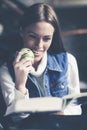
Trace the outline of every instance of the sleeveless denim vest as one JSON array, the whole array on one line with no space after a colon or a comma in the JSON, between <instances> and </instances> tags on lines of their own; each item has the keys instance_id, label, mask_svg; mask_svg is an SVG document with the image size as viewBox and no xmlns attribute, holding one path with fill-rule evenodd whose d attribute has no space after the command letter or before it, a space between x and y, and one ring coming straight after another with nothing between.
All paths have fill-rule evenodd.
<instances>
[{"instance_id":1,"label":"sleeveless denim vest","mask_svg":"<svg viewBox=\"0 0 87 130\"><path fill-rule=\"evenodd\" d=\"M47 64L44 74L44 85L45 95L47 96L62 97L68 94L68 83L67 78L68 64L67 53L63 52L65 53L61 53L54 55L47 54ZM28 77L26 84L26 87L29 91L29 97L40 97L41 95L39 88L35 81L35 79L33 75L29 74ZM11 61L7 63L9 71L12 77L14 82L15 82L15 79L13 67Z\"/></svg>"}]
</instances>

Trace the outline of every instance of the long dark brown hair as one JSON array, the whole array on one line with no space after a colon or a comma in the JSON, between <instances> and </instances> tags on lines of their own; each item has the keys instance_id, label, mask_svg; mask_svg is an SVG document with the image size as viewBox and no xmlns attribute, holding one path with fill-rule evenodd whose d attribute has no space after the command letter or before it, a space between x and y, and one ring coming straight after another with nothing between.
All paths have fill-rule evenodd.
<instances>
[{"instance_id":1,"label":"long dark brown hair","mask_svg":"<svg viewBox=\"0 0 87 130\"><path fill-rule=\"evenodd\" d=\"M49 23L53 26L55 30L51 46L50 47L48 50L49 53L54 54L61 52L65 52L65 49L63 45L63 41L62 41L60 28L58 18L54 10L50 5L43 3L39 3L35 4L27 8L24 14L21 18L20 23L20 27L22 27L22 29L27 28L25 27L29 26L34 23L41 21L45 21Z\"/></svg>"}]
</instances>

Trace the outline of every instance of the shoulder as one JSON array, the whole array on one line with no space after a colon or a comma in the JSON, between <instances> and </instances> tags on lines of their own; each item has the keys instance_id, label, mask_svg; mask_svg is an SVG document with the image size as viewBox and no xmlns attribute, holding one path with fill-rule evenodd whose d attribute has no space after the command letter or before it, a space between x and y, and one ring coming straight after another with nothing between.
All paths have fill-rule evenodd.
<instances>
[{"instance_id":1,"label":"shoulder","mask_svg":"<svg viewBox=\"0 0 87 130\"><path fill-rule=\"evenodd\" d=\"M67 61L68 59L68 63L75 63L76 61L76 60L75 56L70 53L66 52L61 52L63 53L54 54L56 55L50 55L48 52L48 56L51 60L52 59L55 57L58 61L62 61L66 59Z\"/></svg>"},{"instance_id":2,"label":"shoulder","mask_svg":"<svg viewBox=\"0 0 87 130\"><path fill-rule=\"evenodd\" d=\"M67 52L68 62L68 72L70 79L71 77L70 81L72 78L73 83L72 84L76 82L74 81L78 81L79 73L78 64L76 59L72 54L68 53ZM75 84L74 85L75 87Z\"/></svg>"},{"instance_id":3,"label":"shoulder","mask_svg":"<svg viewBox=\"0 0 87 130\"><path fill-rule=\"evenodd\" d=\"M57 55L58 60L57 61L63 66L67 65L65 66L68 67L69 70L73 70L73 71L77 70L78 66L77 68L77 61L74 55L70 54L72 53L64 52L66 53L61 53Z\"/></svg>"},{"instance_id":4,"label":"shoulder","mask_svg":"<svg viewBox=\"0 0 87 130\"><path fill-rule=\"evenodd\" d=\"M73 55L69 53L67 53L68 63L69 65L75 67L73 66L77 65L77 61L74 55Z\"/></svg>"},{"instance_id":5,"label":"shoulder","mask_svg":"<svg viewBox=\"0 0 87 130\"><path fill-rule=\"evenodd\" d=\"M4 64L0 66L0 75L7 71L8 71L8 69L6 63L4 63Z\"/></svg>"}]
</instances>

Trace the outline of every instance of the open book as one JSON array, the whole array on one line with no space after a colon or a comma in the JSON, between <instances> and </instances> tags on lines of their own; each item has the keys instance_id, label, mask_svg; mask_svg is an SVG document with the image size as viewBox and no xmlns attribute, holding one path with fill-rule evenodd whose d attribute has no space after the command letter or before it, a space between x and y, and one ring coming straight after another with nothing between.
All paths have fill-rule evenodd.
<instances>
[{"instance_id":1,"label":"open book","mask_svg":"<svg viewBox=\"0 0 87 130\"><path fill-rule=\"evenodd\" d=\"M6 116L11 114L12 116L12 114L25 113L33 113L48 112L56 112L64 110L66 106L73 102L76 98L77 99L79 104L81 104L87 101L87 94L85 91L84 93L76 94L69 94L69 95L62 97L64 98L52 97L42 97L36 98L24 99L16 100L8 107L6 112L5 115Z\"/></svg>"}]
</instances>

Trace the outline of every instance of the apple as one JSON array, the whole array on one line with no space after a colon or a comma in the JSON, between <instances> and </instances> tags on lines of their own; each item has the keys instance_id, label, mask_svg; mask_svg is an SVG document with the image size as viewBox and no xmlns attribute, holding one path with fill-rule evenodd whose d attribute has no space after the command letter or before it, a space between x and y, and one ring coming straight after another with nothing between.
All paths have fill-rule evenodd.
<instances>
[{"instance_id":1,"label":"apple","mask_svg":"<svg viewBox=\"0 0 87 130\"><path fill-rule=\"evenodd\" d=\"M28 57L33 59L34 61L34 54L31 49L27 48L22 48L21 51L25 51L23 50L27 51L26 50L28 51L24 53L21 57L21 59Z\"/></svg>"}]
</instances>

